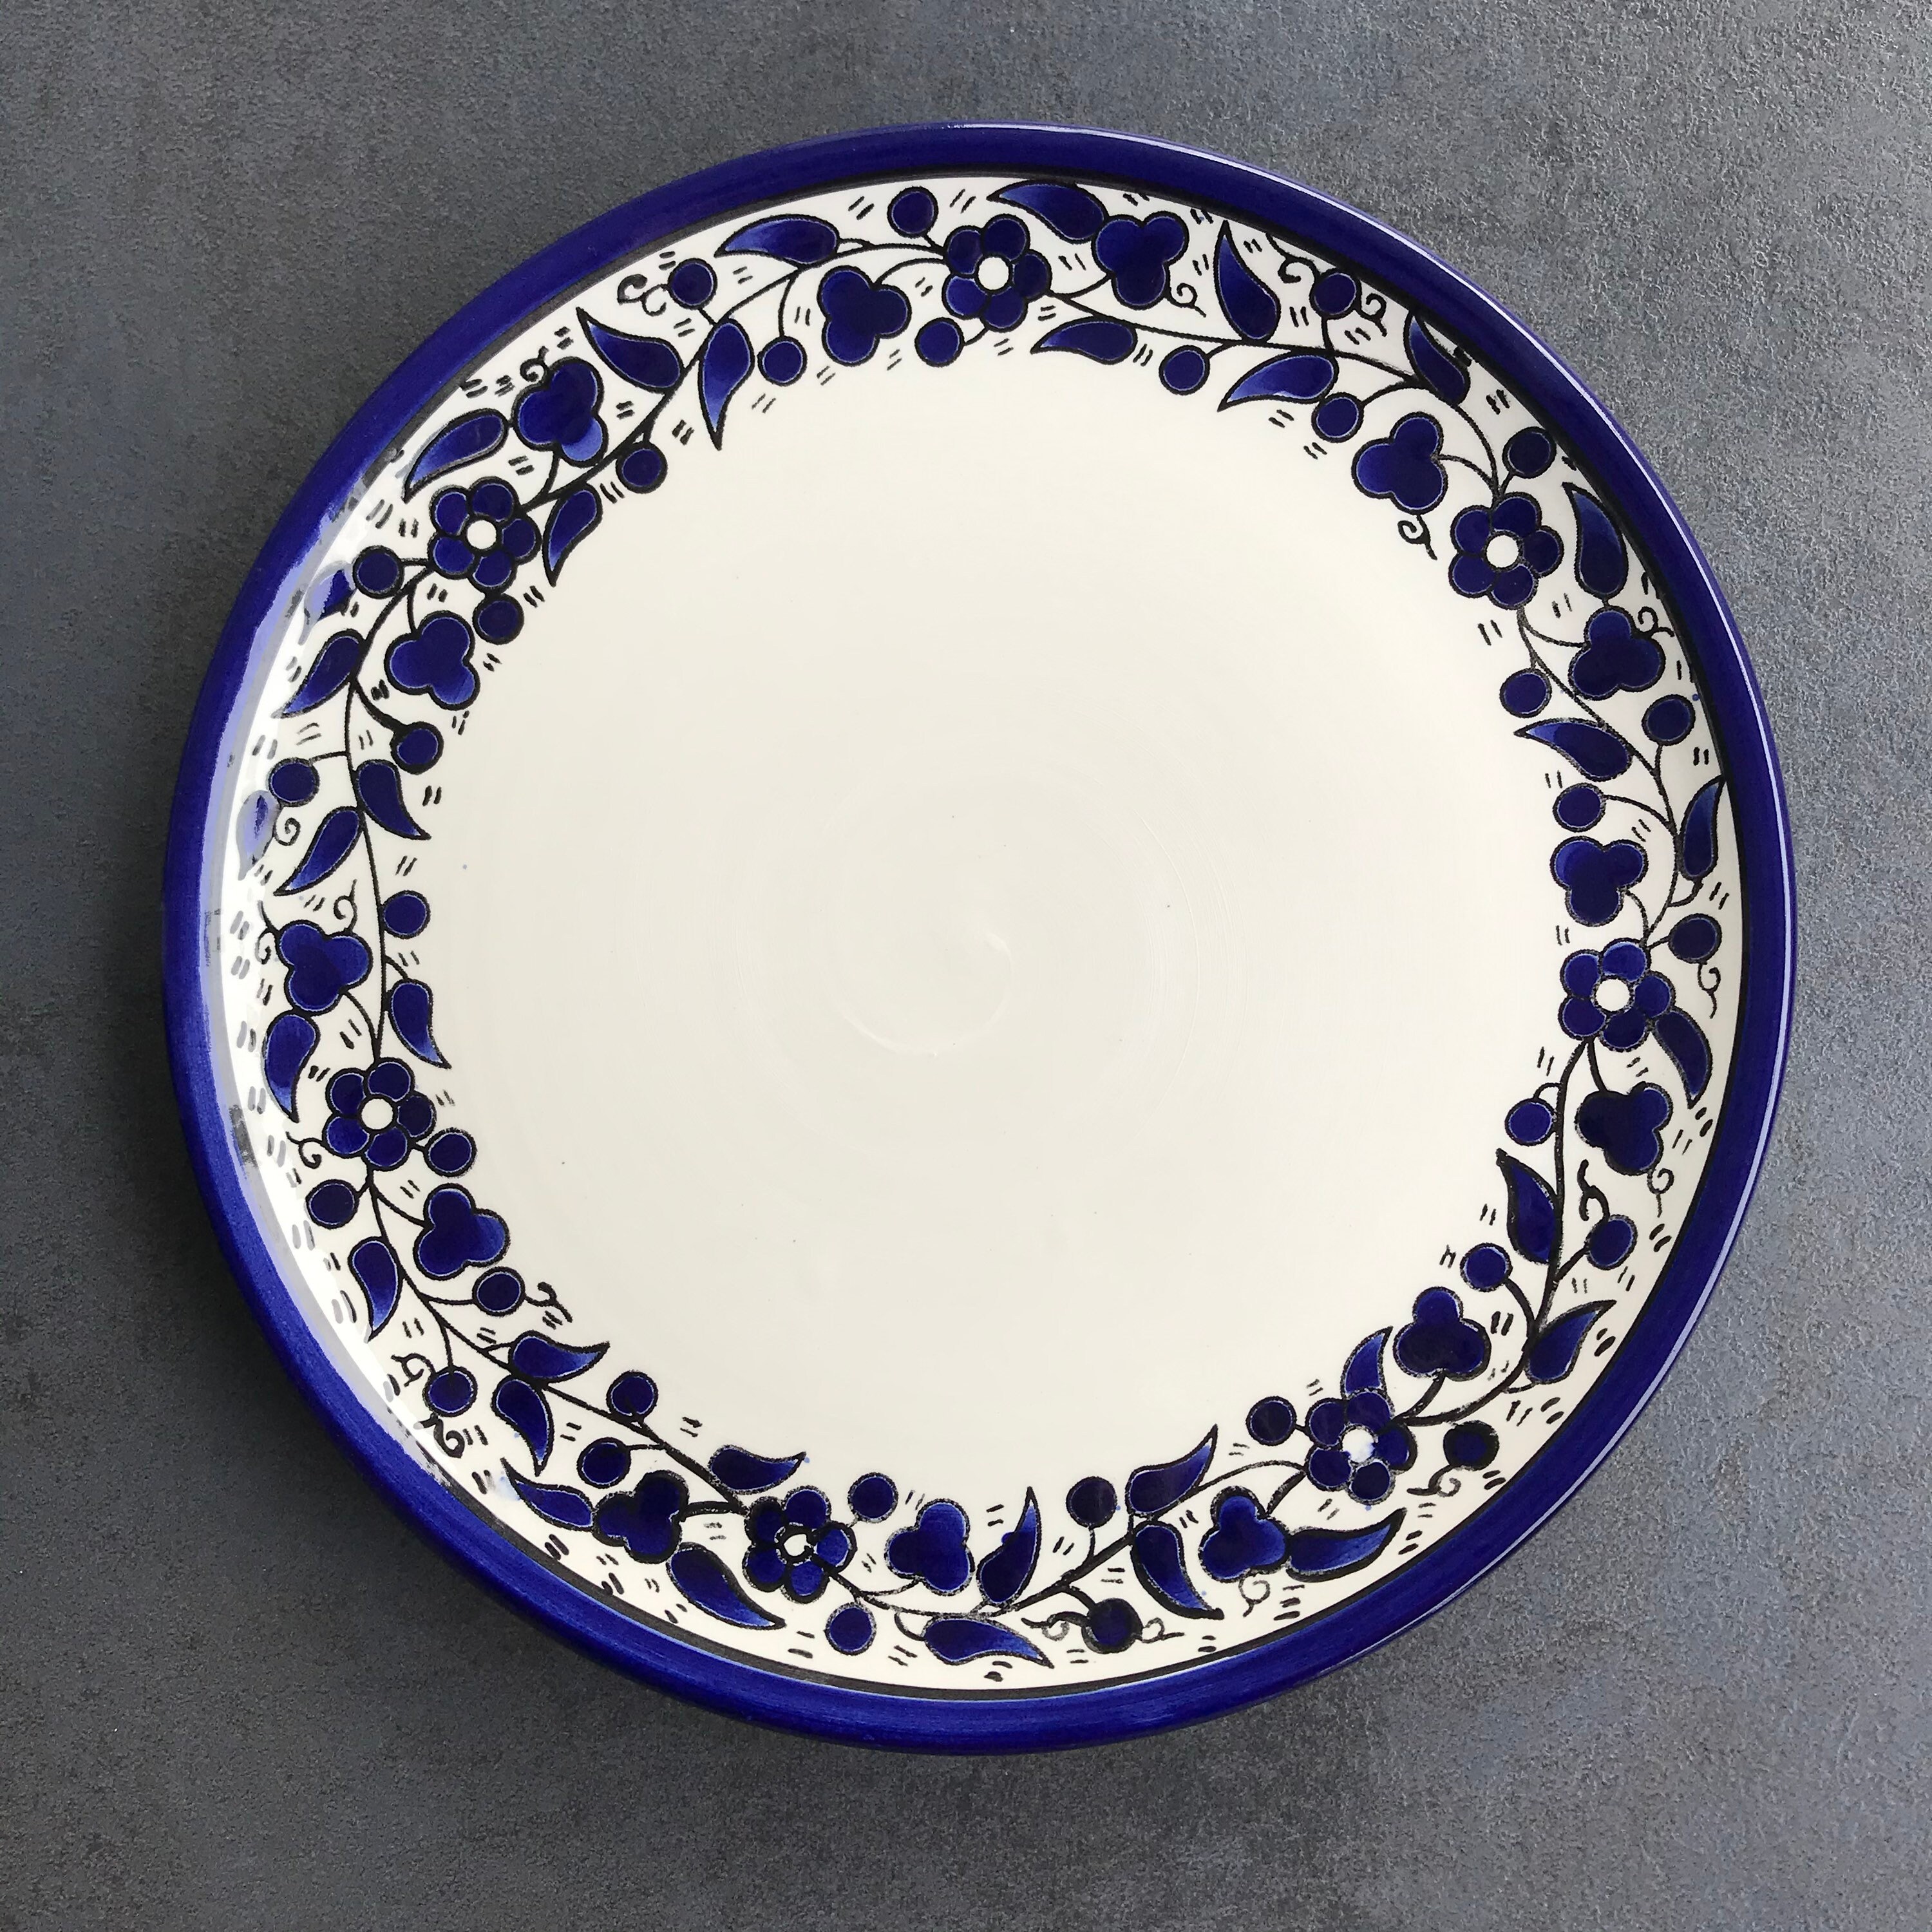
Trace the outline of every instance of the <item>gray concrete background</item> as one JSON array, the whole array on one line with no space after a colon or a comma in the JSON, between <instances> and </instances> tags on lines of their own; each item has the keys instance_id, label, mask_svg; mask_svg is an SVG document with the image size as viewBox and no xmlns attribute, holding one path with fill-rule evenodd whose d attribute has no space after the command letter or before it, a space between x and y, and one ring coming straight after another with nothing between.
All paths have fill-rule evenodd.
<instances>
[{"instance_id":1,"label":"gray concrete background","mask_svg":"<svg viewBox=\"0 0 1932 1932\"><path fill-rule=\"evenodd\" d=\"M583 6L346 0L298 9L150 0L14 0L0 14L0 464L8 559L0 657L0 1927L262 1928L638 1924L812 1928L1902 1928L1932 1920L1928 1694L1928 319L1932 40L1911 5L1771 0L1583 7L907 0ZM1775 1150L1742 1246L1687 1356L1633 1436L1576 1502L1496 1576L1394 1647L1296 1695L1180 1735L1052 1759L913 1762L769 1735L675 1704L583 1660L501 1609L394 1518L335 1452L271 1358L217 1253L175 1124L158 1017L158 895L164 812L190 706L227 604L287 495L356 404L436 322L541 244L642 188L751 148L842 128L953 116L1108 124L1208 146L1285 171L1393 220L1477 276L1578 364L1650 454L1714 560L1760 668L1790 780L1804 913L1800 1024Z\"/></svg>"}]
</instances>

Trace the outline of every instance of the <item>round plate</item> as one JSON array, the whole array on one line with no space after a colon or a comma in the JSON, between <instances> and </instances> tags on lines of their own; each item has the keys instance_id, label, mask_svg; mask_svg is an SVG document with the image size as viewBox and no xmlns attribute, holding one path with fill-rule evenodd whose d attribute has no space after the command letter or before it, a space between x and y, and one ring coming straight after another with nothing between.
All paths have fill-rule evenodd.
<instances>
[{"instance_id":1,"label":"round plate","mask_svg":"<svg viewBox=\"0 0 1932 1932\"><path fill-rule=\"evenodd\" d=\"M194 1156L231 1258L283 1358L365 1470L440 1543L563 1635L676 1692L772 1723L901 1746L1002 1750L1124 1736L1252 1700L1362 1652L1464 1588L1562 1501L1627 1425L1681 1345L1734 1238L1767 1134L1786 1041L1792 932L1787 838L1773 751L1746 658L1706 566L1642 458L1574 377L1510 316L1412 242L1311 191L1224 160L1119 135L990 125L884 130L758 155L648 195L572 236L478 298L383 385L299 490L240 596L195 718L172 828L166 900L170 1040Z\"/></svg>"}]
</instances>

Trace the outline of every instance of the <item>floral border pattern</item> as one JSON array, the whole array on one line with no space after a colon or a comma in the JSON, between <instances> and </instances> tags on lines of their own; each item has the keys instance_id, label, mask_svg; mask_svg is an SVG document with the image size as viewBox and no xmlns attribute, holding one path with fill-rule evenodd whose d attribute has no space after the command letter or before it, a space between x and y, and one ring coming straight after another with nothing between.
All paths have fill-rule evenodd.
<instances>
[{"instance_id":1,"label":"floral border pattern","mask_svg":"<svg viewBox=\"0 0 1932 1932\"><path fill-rule=\"evenodd\" d=\"M853 1670L874 1642L1000 1684L1079 1663L1160 1670L1179 1658L1160 1647L1270 1601L1276 1582L1372 1582L1418 1550L1434 1500L1503 1483L1497 1424L1616 1346L1604 1323L1666 1194L1684 1184L1713 1124L1724 1044L1712 1045L1730 918L1719 863L1725 785L1671 622L1618 523L1549 432L1431 326L1347 267L1207 212L1055 178L1006 181L983 196L940 177L759 214L706 247L669 250L526 331L515 376L472 376L403 454L398 498L367 506L373 537L316 584L307 615L327 634L303 653L275 715L296 741L240 808L239 874L256 896L228 926L273 1012L237 1037L260 1071L250 1109L286 1118L262 1154L304 1177L297 1244L337 1242L370 1336L408 1333L388 1385L450 1466L492 1466L473 1486L556 1559L577 1539L602 1550L606 1592L638 1565L676 1624L724 1641L811 1628ZM1151 374L1179 406L1255 405L1314 457L1343 454L1355 489L1389 506L1393 536L1422 550L1517 660L1498 693L1515 733L1564 767L1550 868L1552 903L1587 939L1562 962L1544 1077L1506 1114L1490 1238L1448 1245L1457 1284L1423 1288L1406 1319L1366 1336L1306 1408L1273 1394L1178 1455L971 1522L965 1509L872 1472L836 1500L797 1477L807 1459L723 1443L700 1457L661 1430L653 1378L577 1339L556 1291L508 1264L509 1228L476 1192L476 1139L442 1118L433 996L412 947L432 909L407 878L441 794L434 771L494 664L614 502L662 488L694 422L718 448L748 391L910 354L935 370L1004 345ZM560 1470L560 1410L598 1432ZM518 1447L501 1456L478 1423L488 1414Z\"/></svg>"}]
</instances>

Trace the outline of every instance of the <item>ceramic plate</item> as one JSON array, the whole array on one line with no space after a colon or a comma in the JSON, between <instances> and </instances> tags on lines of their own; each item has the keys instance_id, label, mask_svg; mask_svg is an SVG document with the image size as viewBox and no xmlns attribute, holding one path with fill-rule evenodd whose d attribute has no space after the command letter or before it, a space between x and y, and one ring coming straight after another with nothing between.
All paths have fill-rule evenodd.
<instances>
[{"instance_id":1,"label":"ceramic plate","mask_svg":"<svg viewBox=\"0 0 1932 1932\"><path fill-rule=\"evenodd\" d=\"M1113 1737L1232 1707L1360 1654L1463 1588L1559 1503L1628 1424L1680 1346L1734 1237L1768 1131L1787 1025L1792 891L1775 761L1746 659L1705 563L1642 458L1568 370L1492 302L1413 244L1328 199L1233 162L1117 135L1004 126L892 130L759 155L652 194L582 230L479 297L382 386L304 484L246 584L208 679L183 768L166 885L170 1033L189 1137L229 1253L284 1360L366 1471L437 1540L561 1634L673 1690L771 1722L899 1745L1004 1749Z\"/></svg>"}]
</instances>

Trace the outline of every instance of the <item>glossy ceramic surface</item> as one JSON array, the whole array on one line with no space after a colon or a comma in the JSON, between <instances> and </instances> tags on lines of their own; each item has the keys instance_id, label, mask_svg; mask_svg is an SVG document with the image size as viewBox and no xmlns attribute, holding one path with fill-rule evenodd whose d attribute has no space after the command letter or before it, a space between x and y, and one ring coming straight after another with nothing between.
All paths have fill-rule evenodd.
<instances>
[{"instance_id":1,"label":"glossy ceramic surface","mask_svg":"<svg viewBox=\"0 0 1932 1932\"><path fill-rule=\"evenodd\" d=\"M231 1254L286 1359L366 1467L432 1534L565 1634L674 1689L767 1720L891 1744L995 1749L1124 1734L1262 1696L1379 1642L1478 1575L1588 1472L1675 1354L1729 1246L1767 1131L1786 1026L1790 884L1774 760L1744 657L1712 583L1654 478L1576 382L1511 320L1412 244L1310 193L1229 163L1124 137L1017 128L893 130L756 158L647 197L575 236L478 300L386 385L304 488L237 605L184 763L169 880L170 1026L190 1137Z\"/></svg>"}]
</instances>

